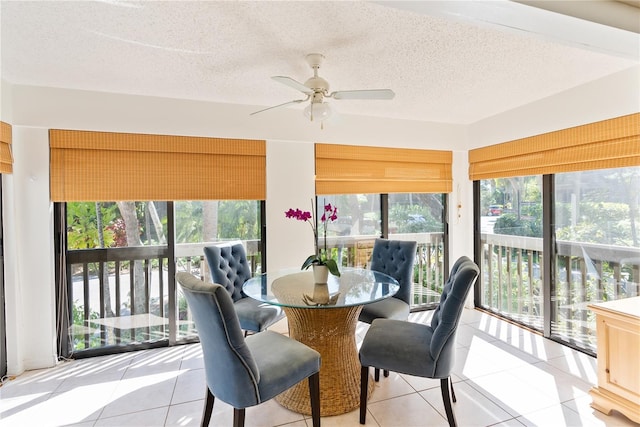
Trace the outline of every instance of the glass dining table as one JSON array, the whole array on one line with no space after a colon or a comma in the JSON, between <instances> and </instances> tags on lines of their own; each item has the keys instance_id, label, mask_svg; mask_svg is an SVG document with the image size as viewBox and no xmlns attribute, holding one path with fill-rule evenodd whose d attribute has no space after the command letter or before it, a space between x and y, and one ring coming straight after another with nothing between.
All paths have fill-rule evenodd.
<instances>
[{"instance_id":1,"label":"glass dining table","mask_svg":"<svg viewBox=\"0 0 640 427\"><path fill-rule=\"evenodd\" d=\"M330 275L327 284L315 284L312 271L288 270L264 273L249 280L243 285L243 291L247 296L262 302L282 307L287 317L290 337L296 339L321 353L320 387L321 416L330 416L350 412L360 405L360 366L356 341L356 325L363 306L392 296L400 289L396 279L382 273L365 269L343 268L340 277ZM299 413L310 414L309 391L306 382L302 382L275 398L282 406ZM369 380L368 397L373 390L374 382Z\"/></svg>"}]
</instances>

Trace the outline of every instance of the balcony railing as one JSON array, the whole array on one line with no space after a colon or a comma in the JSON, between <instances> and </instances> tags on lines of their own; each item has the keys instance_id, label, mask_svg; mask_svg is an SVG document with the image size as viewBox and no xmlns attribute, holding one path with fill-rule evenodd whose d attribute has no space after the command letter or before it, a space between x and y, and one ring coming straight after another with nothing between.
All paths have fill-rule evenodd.
<instances>
[{"instance_id":1,"label":"balcony railing","mask_svg":"<svg viewBox=\"0 0 640 427\"><path fill-rule=\"evenodd\" d=\"M169 339L169 279L168 275L169 249L165 246L142 246L144 247L74 250L67 252L67 267L69 306L72 316L69 332L72 342L72 352L110 346L127 345ZM405 239L416 239L419 243L414 273L413 308L437 304L445 277L442 233L401 236ZM328 238L328 245L340 259L343 266L367 267L375 239L371 237ZM207 243L179 244L175 246L176 270L189 272L205 280L212 280L203 253L203 247L216 243ZM189 309L178 291L176 305L177 340L195 335ZM256 275L262 272L260 240L243 241L252 271Z\"/></svg>"},{"instance_id":2,"label":"balcony railing","mask_svg":"<svg viewBox=\"0 0 640 427\"><path fill-rule=\"evenodd\" d=\"M418 241L414 275L412 308L427 307L438 304L447 272L444 263L444 250L443 233L409 233L403 234L390 235L390 239ZM340 236L340 237L327 237L327 246L335 253L342 266L368 268L376 236Z\"/></svg>"},{"instance_id":3,"label":"balcony railing","mask_svg":"<svg viewBox=\"0 0 640 427\"><path fill-rule=\"evenodd\" d=\"M168 249L164 246L149 246L143 247L78 250L68 251L67 256L68 298L72 321L69 333L72 338L71 348L73 352L99 347L160 339L167 335L168 301Z\"/></svg>"},{"instance_id":4,"label":"balcony railing","mask_svg":"<svg viewBox=\"0 0 640 427\"><path fill-rule=\"evenodd\" d=\"M552 335L595 353L595 317L586 305L593 303L637 296L640 278L640 248L565 241L556 241L555 285L551 300ZM481 269L481 306L539 330L543 330L543 287L542 239L538 238L493 234L482 234Z\"/></svg>"},{"instance_id":5,"label":"balcony railing","mask_svg":"<svg viewBox=\"0 0 640 427\"><path fill-rule=\"evenodd\" d=\"M72 321L69 330L72 352L110 346L129 345L169 339L169 283L168 271L169 261L169 249L165 246L133 247L78 250L67 251L68 298ZM203 253L203 247L216 243L208 242L195 244L178 244L175 249L177 271L188 271L203 278L211 280ZM178 339L195 335L186 303L179 293L176 304L177 334ZM260 271L259 241L244 241L252 271Z\"/></svg>"}]
</instances>

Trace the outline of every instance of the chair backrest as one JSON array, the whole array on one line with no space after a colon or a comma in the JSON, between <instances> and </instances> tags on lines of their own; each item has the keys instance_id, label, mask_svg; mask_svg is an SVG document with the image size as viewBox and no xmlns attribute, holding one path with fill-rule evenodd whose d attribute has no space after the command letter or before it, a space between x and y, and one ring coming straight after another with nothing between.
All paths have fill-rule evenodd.
<instances>
[{"instance_id":1,"label":"chair backrest","mask_svg":"<svg viewBox=\"0 0 640 427\"><path fill-rule=\"evenodd\" d=\"M436 365L436 376L445 377L449 375L454 361L455 347L455 336L465 302L469 291L477 279L479 272L477 265L467 257L463 257L455 263L448 281L444 286L439 305L434 312L431 323L433 333L430 344L430 354Z\"/></svg>"},{"instance_id":2,"label":"chair backrest","mask_svg":"<svg viewBox=\"0 0 640 427\"><path fill-rule=\"evenodd\" d=\"M452 282L453 278L458 270L462 264L467 263L473 261L471 259L465 256L460 256L462 257L458 258L451 268L449 275L445 284L443 288L445 287Z\"/></svg>"},{"instance_id":3,"label":"chair backrest","mask_svg":"<svg viewBox=\"0 0 640 427\"><path fill-rule=\"evenodd\" d=\"M382 239L376 239L374 243L373 251L371 256L370 269L386 274L394 278L399 282L400 288L395 297L409 304L411 303L411 297L413 281L413 272L417 247L417 242L413 241L405 241Z\"/></svg>"},{"instance_id":4,"label":"chair backrest","mask_svg":"<svg viewBox=\"0 0 640 427\"><path fill-rule=\"evenodd\" d=\"M222 286L205 282L186 272L178 272L175 277L184 294L193 316L200 340L203 352L206 381L211 393L217 398L237 408L244 408L261 403L257 385L260 380L260 373L251 353L245 342L244 337L229 294Z\"/></svg>"},{"instance_id":5,"label":"chair backrest","mask_svg":"<svg viewBox=\"0 0 640 427\"><path fill-rule=\"evenodd\" d=\"M245 282L252 277L250 265L247 260L245 248L241 242L235 242L231 243L204 247L204 253L211 273L212 281L225 287L225 288L234 301L243 298L242 287Z\"/></svg>"}]
</instances>

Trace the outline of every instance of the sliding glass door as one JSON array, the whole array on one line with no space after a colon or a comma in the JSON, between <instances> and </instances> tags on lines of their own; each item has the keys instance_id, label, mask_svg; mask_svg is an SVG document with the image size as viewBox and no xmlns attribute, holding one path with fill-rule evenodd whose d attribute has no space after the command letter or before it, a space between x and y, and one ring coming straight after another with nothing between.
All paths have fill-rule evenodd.
<instances>
[{"instance_id":1,"label":"sliding glass door","mask_svg":"<svg viewBox=\"0 0 640 427\"><path fill-rule=\"evenodd\" d=\"M595 317L588 304L632 297L639 295L640 271L639 203L640 191L640 167L630 167L532 176L475 181L475 194L480 214L477 218L476 258L482 270L476 294L476 305L542 332L546 335L592 354L596 352Z\"/></svg>"}]
</instances>

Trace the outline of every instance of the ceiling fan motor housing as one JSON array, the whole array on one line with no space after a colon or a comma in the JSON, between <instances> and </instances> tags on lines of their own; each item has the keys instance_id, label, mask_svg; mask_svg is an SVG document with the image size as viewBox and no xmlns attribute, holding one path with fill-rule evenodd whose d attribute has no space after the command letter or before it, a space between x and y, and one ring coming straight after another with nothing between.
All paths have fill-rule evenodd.
<instances>
[{"instance_id":1,"label":"ceiling fan motor housing","mask_svg":"<svg viewBox=\"0 0 640 427\"><path fill-rule=\"evenodd\" d=\"M320 92L324 94L328 93L329 89L329 83L323 78L318 76L314 76L306 80L304 84L307 87L311 89L316 93Z\"/></svg>"},{"instance_id":2,"label":"ceiling fan motor housing","mask_svg":"<svg viewBox=\"0 0 640 427\"><path fill-rule=\"evenodd\" d=\"M311 53L306 56L307 64L312 68L314 72L314 76L306 80L307 81L303 84L307 87L311 89L315 92L321 92L326 95L329 90L329 83L323 78L318 75L318 71L324 59L324 55L317 53ZM314 95L314 101L315 99L315 93Z\"/></svg>"}]
</instances>

